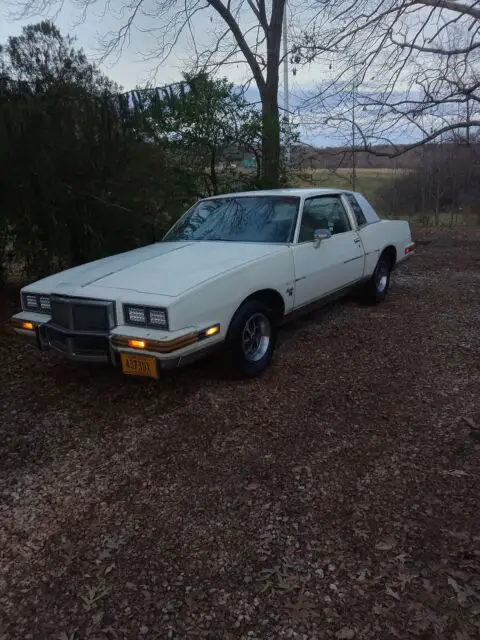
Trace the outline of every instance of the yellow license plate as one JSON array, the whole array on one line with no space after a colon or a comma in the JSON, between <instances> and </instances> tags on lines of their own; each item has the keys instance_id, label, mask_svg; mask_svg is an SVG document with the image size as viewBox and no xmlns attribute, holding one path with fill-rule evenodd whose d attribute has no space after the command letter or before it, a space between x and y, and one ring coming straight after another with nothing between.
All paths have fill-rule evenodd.
<instances>
[{"instance_id":1,"label":"yellow license plate","mask_svg":"<svg viewBox=\"0 0 480 640\"><path fill-rule=\"evenodd\" d=\"M157 362L155 357L139 356L121 353L121 358L122 370L124 374L156 378L158 377L157 368Z\"/></svg>"}]
</instances>

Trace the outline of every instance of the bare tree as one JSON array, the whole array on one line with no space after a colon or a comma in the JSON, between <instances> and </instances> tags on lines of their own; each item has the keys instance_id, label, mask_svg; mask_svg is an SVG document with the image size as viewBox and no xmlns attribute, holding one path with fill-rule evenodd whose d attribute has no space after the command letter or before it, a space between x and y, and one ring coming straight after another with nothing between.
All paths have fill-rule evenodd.
<instances>
[{"instance_id":1,"label":"bare tree","mask_svg":"<svg viewBox=\"0 0 480 640\"><path fill-rule=\"evenodd\" d=\"M386 155L397 155L420 145L461 134L467 140L480 124L480 1L472 0L316 0L317 12L307 33L299 34L292 58L298 63L322 60L331 71L313 95L304 102L311 120L314 115L325 123L342 131L355 131L359 149L372 149L372 145L393 145L393 149L374 151Z\"/></svg>"},{"instance_id":2,"label":"bare tree","mask_svg":"<svg viewBox=\"0 0 480 640\"><path fill-rule=\"evenodd\" d=\"M194 0L190 2L183 0L121 0L116 7L113 2L105 0L104 12L115 12L123 17L119 31L107 35L103 43L105 55L120 51L129 37L134 27L154 37L155 45L148 55L159 66L165 62L177 45L183 33L190 35L195 51L196 70L202 69L211 71L230 64L238 64L239 60L246 62L259 92L262 106L263 135L262 140L262 181L266 187L276 187L279 181L280 139L279 107L278 100L280 54L285 0ZM198 15L211 10L216 14L222 29L216 32L213 45L198 52L195 33L195 23L198 19ZM64 0L19 0L24 8L24 15L43 15L56 7L62 7ZM70 0L85 13L98 0Z\"/></svg>"}]
</instances>

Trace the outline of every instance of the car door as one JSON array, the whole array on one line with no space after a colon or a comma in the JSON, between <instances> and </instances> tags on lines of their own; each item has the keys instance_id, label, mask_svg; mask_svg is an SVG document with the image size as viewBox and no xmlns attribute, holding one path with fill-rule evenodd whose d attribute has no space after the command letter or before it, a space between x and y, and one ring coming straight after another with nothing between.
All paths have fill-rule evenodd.
<instances>
[{"instance_id":1,"label":"car door","mask_svg":"<svg viewBox=\"0 0 480 640\"><path fill-rule=\"evenodd\" d=\"M364 253L360 237L353 226L340 194L314 196L305 200L302 211L297 240L293 247L295 271L295 309L354 284L362 278L364 265ZM314 232L319 229L327 229L332 236L318 243L314 242Z\"/></svg>"}]
</instances>

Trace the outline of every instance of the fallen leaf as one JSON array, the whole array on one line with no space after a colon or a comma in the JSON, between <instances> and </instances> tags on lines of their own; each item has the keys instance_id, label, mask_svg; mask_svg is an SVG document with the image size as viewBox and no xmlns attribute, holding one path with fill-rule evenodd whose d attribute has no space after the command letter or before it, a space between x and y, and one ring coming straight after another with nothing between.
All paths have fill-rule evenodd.
<instances>
[{"instance_id":1,"label":"fallen leaf","mask_svg":"<svg viewBox=\"0 0 480 640\"><path fill-rule=\"evenodd\" d=\"M388 611L390 610L386 607L385 607L380 603L375 603L373 607L372 608L373 613L376 615L382 616L389 612Z\"/></svg>"},{"instance_id":2,"label":"fallen leaf","mask_svg":"<svg viewBox=\"0 0 480 640\"><path fill-rule=\"evenodd\" d=\"M430 581L431 580L425 579L422 580L424 588L430 593L432 593L433 589L433 587Z\"/></svg>"},{"instance_id":3,"label":"fallen leaf","mask_svg":"<svg viewBox=\"0 0 480 640\"><path fill-rule=\"evenodd\" d=\"M463 531L458 532L454 531L448 531L447 529L447 533L449 536L459 540L463 542L468 542L470 539L470 533L467 531Z\"/></svg>"},{"instance_id":4,"label":"fallen leaf","mask_svg":"<svg viewBox=\"0 0 480 640\"><path fill-rule=\"evenodd\" d=\"M366 580L367 576L371 574L371 572L367 569L362 569L357 578L358 581L363 582Z\"/></svg>"},{"instance_id":5,"label":"fallen leaf","mask_svg":"<svg viewBox=\"0 0 480 640\"><path fill-rule=\"evenodd\" d=\"M466 606L468 600L467 595L464 589L459 585L455 579L449 576L447 580L448 583L456 593L458 603L462 606Z\"/></svg>"},{"instance_id":6,"label":"fallen leaf","mask_svg":"<svg viewBox=\"0 0 480 640\"><path fill-rule=\"evenodd\" d=\"M92 621L93 625L97 625L102 621L104 614L104 612L102 611L100 611L98 612L92 616Z\"/></svg>"},{"instance_id":7,"label":"fallen leaf","mask_svg":"<svg viewBox=\"0 0 480 640\"><path fill-rule=\"evenodd\" d=\"M387 538L382 541L376 544L375 549L381 551L388 551L393 549L396 545L397 544L395 539L391 538Z\"/></svg>"},{"instance_id":8,"label":"fallen leaf","mask_svg":"<svg viewBox=\"0 0 480 640\"><path fill-rule=\"evenodd\" d=\"M467 574L463 571L452 569L447 569L447 573L452 577L458 580L468 581L468 577Z\"/></svg>"},{"instance_id":9,"label":"fallen leaf","mask_svg":"<svg viewBox=\"0 0 480 640\"><path fill-rule=\"evenodd\" d=\"M471 417L463 416L463 421L464 421L473 429L480 429L480 428Z\"/></svg>"},{"instance_id":10,"label":"fallen leaf","mask_svg":"<svg viewBox=\"0 0 480 640\"><path fill-rule=\"evenodd\" d=\"M294 617L307 620L313 617L318 617L319 615L318 611L316 611L317 607L317 603L312 601L310 598L302 594L300 594L297 599L293 601L289 599L287 600L286 607L291 613Z\"/></svg>"},{"instance_id":11,"label":"fallen leaf","mask_svg":"<svg viewBox=\"0 0 480 640\"><path fill-rule=\"evenodd\" d=\"M395 560L398 560L401 564L405 564L405 563L410 556L410 555L404 552L403 552L395 556Z\"/></svg>"},{"instance_id":12,"label":"fallen leaf","mask_svg":"<svg viewBox=\"0 0 480 640\"><path fill-rule=\"evenodd\" d=\"M459 477L468 476L468 473L463 470L453 470L449 471L442 471L441 474L455 477Z\"/></svg>"},{"instance_id":13,"label":"fallen leaf","mask_svg":"<svg viewBox=\"0 0 480 640\"><path fill-rule=\"evenodd\" d=\"M404 591L406 586L415 579L419 577L419 573L405 573L399 572L398 577L399 585L401 589L401 591Z\"/></svg>"},{"instance_id":14,"label":"fallen leaf","mask_svg":"<svg viewBox=\"0 0 480 640\"><path fill-rule=\"evenodd\" d=\"M392 597L397 600L400 600L400 597L398 593L394 591L387 585L386 588L386 593Z\"/></svg>"}]
</instances>

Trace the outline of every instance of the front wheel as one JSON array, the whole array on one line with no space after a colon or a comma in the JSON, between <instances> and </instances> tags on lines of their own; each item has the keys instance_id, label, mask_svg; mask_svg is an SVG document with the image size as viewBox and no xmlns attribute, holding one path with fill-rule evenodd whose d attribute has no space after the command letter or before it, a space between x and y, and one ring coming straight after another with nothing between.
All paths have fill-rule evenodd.
<instances>
[{"instance_id":1,"label":"front wheel","mask_svg":"<svg viewBox=\"0 0 480 640\"><path fill-rule=\"evenodd\" d=\"M266 304L261 301L252 300L243 304L233 318L227 340L227 346L230 353L230 359L236 371L246 377L254 377L263 373L270 365L276 340L276 325L272 311Z\"/></svg>"},{"instance_id":2,"label":"front wheel","mask_svg":"<svg viewBox=\"0 0 480 640\"><path fill-rule=\"evenodd\" d=\"M364 295L365 301L369 303L378 303L383 301L387 294L390 284L391 272L392 268L391 261L387 255L382 255L379 259L373 274L371 278L365 286Z\"/></svg>"}]
</instances>

